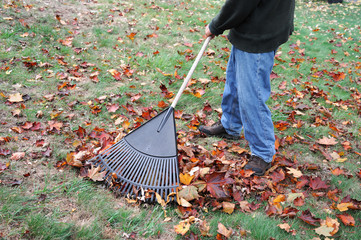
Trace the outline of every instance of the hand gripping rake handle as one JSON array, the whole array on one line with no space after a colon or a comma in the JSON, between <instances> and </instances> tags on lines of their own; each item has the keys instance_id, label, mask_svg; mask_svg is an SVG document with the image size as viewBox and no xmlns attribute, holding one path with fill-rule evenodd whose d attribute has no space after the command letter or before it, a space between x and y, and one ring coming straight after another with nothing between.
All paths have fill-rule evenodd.
<instances>
[{"instance_id":1,"label":"hand gripping rake handle","mask_svg":"<svg viewBox=\"0 0 361 240\"><path fill-rule=\"evenodd\" d=\"M205 50L211 39L211 37L209 37L204 41L203 45L196 58L183 83L177 94L167 112L164 116L157 130L159 133L165 124L176 105L180 97L187 86L190 79L202 56L205 51Z\"/></svg>"}]
</instances>

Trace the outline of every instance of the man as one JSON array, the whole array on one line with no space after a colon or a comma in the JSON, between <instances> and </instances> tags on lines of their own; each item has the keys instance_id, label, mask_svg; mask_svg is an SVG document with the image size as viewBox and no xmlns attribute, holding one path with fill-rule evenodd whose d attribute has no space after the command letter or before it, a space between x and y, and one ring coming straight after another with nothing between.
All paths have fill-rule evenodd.
<instances>
[{"instance_id":1,"label":"man","mask_svg":"<svg viewBox=\"0 0 361 240\"><path fill-rule=\"evenodd\" d=\"M232 45L232 50L228 62L226 74L226 82L222 102L222 109L223 113L220 121L210 126L200 126L199 130L209 136L217 136L232 139L238 139L243 128L245 138L249 143L252 155L245 168L253 170L255 175L263 175L270 166L275 152L275 143L274 128L269 108L265 103L269 97L271 92L270 76L274 62L275 51L282 43L286 42L293 29L293 20L295 4L295 0L226 0L219 13L206 28L206 37L220 35L226 30L230 30L228 38Z\"/></svg>"}]
</instances>

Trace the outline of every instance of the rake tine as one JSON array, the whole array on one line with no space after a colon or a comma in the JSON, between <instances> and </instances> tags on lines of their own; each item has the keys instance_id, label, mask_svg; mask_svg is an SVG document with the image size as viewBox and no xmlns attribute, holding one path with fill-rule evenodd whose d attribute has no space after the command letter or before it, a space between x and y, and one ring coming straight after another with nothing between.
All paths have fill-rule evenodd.
<instances>
[{"instance_id":1,"label":"rake tine","mask_svg":"<svg viewBox=\"0 0 361 240\"><path fill-rule=\"evenodd\" d=\"M160 178L159 180L160 171L159 171L160 169L162 160L158 160L157 162L156 160L155 170L155 174L152 178L151 180L152 180L150 185L154 187L156 193L160 194L159 192L159 188L157 188L159 185ZM154 199L154 194L151 199L152 202Z\"/></svg>"},{"instance_id":2,"label":"rake tine","mask_svg":"<svg viewBox=\"0 0 361 240\"><path fill-rule=\"evenodd\" d=\"M138 169L141 170L146 161L144 161L146 157L144 156L139 155L136 159L138 160L139 164L133 164L135 167L133 171L135 172L135 175L133 176L130 175L131 172L129 172L126 176L124 173L123 178L131 181L136 183L137 181L134 179L140 174L140 170L139 172ZM133 184L129 184L128 189L123 189L128 192L130 191L133 192L132 185L133 187ZM134 185L136 187L140 187L135 185Z\"/></svg>"},{"instance_id":3,"label":"rake tine","mask_svg":"<svg viewBox=\"0 0 361 240\"><path fill-rule=\"evenodd\" d=\"M136 174L134 176L133 181L137 183L140 183L139 179L140 180L142 176L141 172L142 174L142 169L147 169L143 166L145 166L148 161L147 162L147 158L146 156L142 156L140 160L141 163L138 166L135 170Z\"/></svg>"}]
</instances>

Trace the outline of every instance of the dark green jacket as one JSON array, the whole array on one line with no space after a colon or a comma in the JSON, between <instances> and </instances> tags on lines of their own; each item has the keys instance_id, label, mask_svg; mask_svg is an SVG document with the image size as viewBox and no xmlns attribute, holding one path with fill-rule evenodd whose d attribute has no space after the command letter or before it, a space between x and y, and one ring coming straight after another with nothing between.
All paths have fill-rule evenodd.
<instances>
[{"instance_id":1,"label":"dark green jacket","mask_svg":"<svg viewBox=\"0 0 361 240\"><path fill-rule=\"evenodd\" d=\"M228 37L229 41L237 48L245 52L258 53L274 51L283 43L287 41L289 36L293 30L293 20L294 16L295 0L226 0L226 1L219 13L209 24L209 28L212 34L216 35L220 35L226 30L230 29Z\"/></svg>"}]
</instances>

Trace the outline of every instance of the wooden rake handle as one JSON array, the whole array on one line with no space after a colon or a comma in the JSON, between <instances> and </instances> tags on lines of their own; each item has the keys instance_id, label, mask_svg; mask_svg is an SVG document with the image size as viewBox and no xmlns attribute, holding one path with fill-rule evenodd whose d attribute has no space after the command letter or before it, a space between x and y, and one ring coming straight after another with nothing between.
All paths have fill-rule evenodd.
<instances>
[{"instance_id":1,"label":"wooden rake handle","mask_svg":"<svg viewBox=\"0 0 361 240\"><path fill-rule=\"evenodd\" d=\"M182 85L173 101L171 105L172 108L176 108L175 107L180 97L187 86L190 79L202 56L205 51L205 50L211 39L211 37L208 37L204 42L202 47L197 56L194 62L185 79Z\"/></svg>"},{"instance_id":2,"label":"wooden rake handle","mask_svg":"<svg viewBox=\"0 0 361 240\"><path fill-rule=\"evenodd\" d=\"M184 91L187 86L190 79L202 56L212 37L208 37L204 42L202 47L197 56L192 66L183 82L183 83L177 94L167 112L164 116L157 130L158 134L161 131L168 119L173 112L176 105L180 97Z\"/></svg>"}]
</instances>

